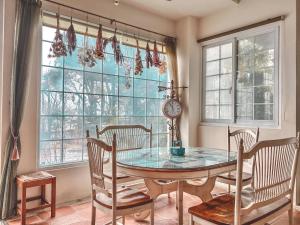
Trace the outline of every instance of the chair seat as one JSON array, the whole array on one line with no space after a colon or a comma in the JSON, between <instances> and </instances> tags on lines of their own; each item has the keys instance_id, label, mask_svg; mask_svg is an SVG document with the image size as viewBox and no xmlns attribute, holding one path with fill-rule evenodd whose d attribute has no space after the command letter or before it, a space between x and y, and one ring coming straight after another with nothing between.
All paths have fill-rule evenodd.
<instances>
[{"instance_id":1,"label":"chair seat","mask_svg":"<svg viewBox=\"0 0 300 225\"><path fill-rule=\"evenodd\" d=\"M219 175L218 177L218 181L222 182L222 181L226 182L227 179L229 183L230 182L236 182L237 177L237 173L236 171L232 171L232 172ZM242 181L243 183L248 182L250 182L252 178L252 175L248 173L244 172L243 171L242 177Z\"/></svg>"},{"instance_id":2,"label":"chair seat","mask_svg":"<svg viewBox=\"0 0 300 225\"><path fill-rule=\"evenodd\" d=\"M104 170L103 174L105 178L112 179L112 175L111 171L105 170ZM117 180L130 178L130 176L122 174L123 173L117 173Z\"/></svg>"},{"instance_id":3,"label":"chair seat","mask_svg":"<svg viewBox=\"0 0 300 225\"><path fill-rule=\"evenodd\" d=\"M141 206L152 202L153 201L150 197L150 196L140 191L129 188L127 188L120 190L117 194L117 209L125 209L133 207ZM95 200L97 203L109 209L112 209L112 198L102 193L98 193Z\"/></svg>"},{"instance_id":4,"label":"chair seat","mask_svg":"<svg viewBox=\"0 0 300 225\"><path fill-rule=\"evenodd\" d=\"M235 197L231 195L227 194L222 196L217 197L209 201L193 207L189 208L188 212L194 216L199 217L199 218L210 222L215 224L222 225L230 225L234 223L234 213ZM283 198L273 203L261 208L253 210L252 212L247 215L242 216L242 225L249 225L254 223L267 216L272 214L286 206L292 202L287 198Z\"/></svg>"}]
</instances>

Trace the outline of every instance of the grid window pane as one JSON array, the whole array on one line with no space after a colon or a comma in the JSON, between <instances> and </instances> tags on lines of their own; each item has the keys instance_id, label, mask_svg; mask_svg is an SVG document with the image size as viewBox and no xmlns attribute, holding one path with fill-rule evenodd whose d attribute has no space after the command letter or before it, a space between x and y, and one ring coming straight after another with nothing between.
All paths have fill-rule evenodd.
<instances>
[{"instance_id":1,"label":"grid window pane","mask_svg":"<svg viewBox=\"0 0 300 225\"><path fill-rule=\"evenodd\" d=\"M125 124L139 124L148 127L152 125L154 135L153 140L154 146L166 146L168 139L168 130L166 118L161 116L161 105L164 100L164 93L158 93L158 85L169 86L168 74L159 74L158 69L153 67L148 69L144 66L144 72L139 76L134 76L134 67L136 47L121 45L126 63L131 66L129 72L125 66L116 64L111 44L107 45L105 59L96 61L96 65L92 68L83 66L79 63L77 54L83 47L84 35L77 33L77 46L76 51L64 57L54 58L48 58L49 50L54 37L55 29L43 26L41 78L40 107L40 137L39 160L40 166L48 166L85 161L88 156L85 142L86 130L89 130L91 136L96 137L96 124L101 129L108 125ZM88 37L88 46L92 48L95 44L95 37ZM141 49L142 60L145 58L145 50ZM162 53L159 57L165 57Z\"/></svg>"}]
</instances>

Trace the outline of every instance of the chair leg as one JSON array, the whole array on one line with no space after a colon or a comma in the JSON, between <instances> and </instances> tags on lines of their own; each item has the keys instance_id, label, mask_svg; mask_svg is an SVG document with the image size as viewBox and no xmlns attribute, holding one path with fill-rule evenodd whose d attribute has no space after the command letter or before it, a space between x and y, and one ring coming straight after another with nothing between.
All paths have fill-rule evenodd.
<instances>
[{"instance_id":1,"label":"chair leg","mask_svg":"<svg viewBox=\"0 0 300 225\"><path fill-rule=\"evenodd\" d=\"M122 224L125 225L125 216L123 216L122 219Z\"/></svg>"},{"instance_id":2,"label":"chair leg","mask_svg":"<svg viewBox=\"0 0 300 225\"><path fill-rule=\"evenodd\" d=\"M154 203L152 203L151 210L151 225L154 225Z\"/></svg>"},{"instance_id":3,"label":"chair leg","mask_svg":"<svg viewBox=\"0 0 300 225\"><path fill-rule=\"evenodd\" d=\"M170 191L168 194L168 198L172 197L170 195Z\"/></svg>"},{"instance_id":4,"label":"chair leg","mask_svg":"<svg viewBox=\"0 0 300 225\"><path fill-rule=\"evenodd\" d=\"M190 220L189 225L195 225L193 218L193 217L194 216L190 215L189 220L189 222Z\"/></svg>"},{"instance_id":5,"label":"chair leg","mask_svg":"<svg viewBox=\"0 0 300 225\"><path fill-rule=\"evenodd\" d=\"M92 212L91 225L95 225L96 213L96 209L93 205L92 208Z\"/></svg>"},{"instance_id":6,"label":"chair leg","mask_svg":"<svg viewBox=\"0 0 300 225\"><path fill-rule=\"evenodd\" d=\"M294 224L293 219L293 209L292 208L288 210L289 221L289 225L293 225Z\"/></svg>"},{"instance_id":7,"label":"chair leg","mask_svg":"<svg viewBox=\"0 0 300 225\"><path fill-rule=\"evenodd\" d=\"M231 185L229 183L228 188L228 192L230 195L231 191Z\"/></svg>"}]
</instances>

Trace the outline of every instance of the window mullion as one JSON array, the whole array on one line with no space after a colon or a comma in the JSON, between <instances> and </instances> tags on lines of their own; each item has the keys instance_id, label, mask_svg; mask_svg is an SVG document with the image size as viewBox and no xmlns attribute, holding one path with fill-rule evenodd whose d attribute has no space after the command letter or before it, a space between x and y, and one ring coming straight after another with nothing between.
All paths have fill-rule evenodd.
<instances>
[{"instance_id":1,"label":"window mullion","mask_svg":"<svg viewBox=\"0 0 300 225\"><path fill-rule=\"evenodd\" d=\"M236 97L237 93L236 83L238 72L238 42L237 38L234 38L232 42L233 47L232 48L233 50L232 54L233 58L232 62L233 66L232 73L232 119L233 123L236 123L237 117L236 101Z\"/></svg>"}]
</instances>

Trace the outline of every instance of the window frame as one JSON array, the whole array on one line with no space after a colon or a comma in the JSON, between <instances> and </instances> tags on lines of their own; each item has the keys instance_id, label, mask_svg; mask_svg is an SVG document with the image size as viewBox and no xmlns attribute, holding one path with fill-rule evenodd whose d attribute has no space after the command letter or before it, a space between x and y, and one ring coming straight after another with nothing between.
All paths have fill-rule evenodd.
<instances>
[{"instance_id":1,"label":"window frame","mask_svg":"<svg viewBox=\"0 0 300 225\"><path fill-rule=\"evenodd\" d=\"M200 43L200 55L202 56L200 61L200 79L202 90L201 92L200 109L201 114L200 125L214 125L219 126L226 125L230 124L239 127L257 127L276 128L280 127L281 107L281 89L280 91L281 83L281 65L282 57L281 52L282 44L281 39L282 41L282 22L276 22L270 24L235 33L233 34L214 39ZM238 40L249 37L253 37L271 32L275 32L274 64L274 83L273 88L274 94L273 121L257 120L241 120L237 119L236 114L236 81L238 70L237 60L238 56L237 48L238 44ZM232 115L231 119L206 119L205 115L206 79L205 71L206 63L206 58L205 49L216 46L222 45L228 43L233 43L232 50L232 93L233 91L232 100Z\"/></svg>"},{"instance_id":2,"label":"window frame","mask_svg":"<svg viewBox=\"0 0 300 225\"><path fill-rule=\"evenodd\" d=\"M41 57L38 64L37 95L37 108L38 112L37 121L37 129L38 133L37 142L37 153L36 164L38 170L50 170L71 168L82 167L88 165L88 160L82 157L82 160L66 162L62 161L58 163L43 165L40 159L41 142L46 141L57 141L59 140L42 140L40 134L41 117L51 117L56 115L41 115L42 106L41 102L42 92L60 93L63 95L62 100L62 111L64 107L65 94L82 94L83 96L82 103L85 108L85 96L90 95L96 95L101 97L101 115L94 115L94 117L100 117L101 122L103 117L110 117L107 115L103 115L103 103L102 99L108 96L117 98L117 103L116 115L111 116L116 118L118 122L117 124L123 124L122 119L129 118L132 125L133 118L144 118L144 126L148 126L148 119L154 119L157 123L157 131L153 132L154 138L157 138L157 144L159 144L161 135L167 135L167 145L169 142L169 131L166 124L166 132L164 133L160 132L160 120L165 117L162 115L159 107L157 115L149 115L147 110L148 106L147 103L149 100L160 101L160 106L165 99L158 93L156 97L148 96L147 87L148 89L148 83L155 82L161 85L170 83L170 80L168 72L165 74L166 80L160 78L161 75L157 74L158 78L157 80L153 78L148 77L146 70L142 77L134 75L132 70L130 77L132 84L132 93L129 95L120 94L119 84L125 76L119 74L120 69L118 64L118 74L112 74L105 72L103 68L104 60L101 60L101 72L97 72L86 70L82 66L82 69L77 69L65 67L65 59L62 59L63 64L59 66L48 65L44 65L42 59L43 43L51 43L51 41L45 40L42 35L43 26L53 28L44 23L40 28L40 39L39 37ZM43 68L52 68L62 70L63 82L63 90L61 91L44 90L42 87L42 78ZM134 109L135 99L145 99L145 115L142 116L134 115L134 110L132 115L120 115L120 98L130 98L132 102L132 108ZM65 82L64 84L65 74L65 70L79 72L81 72L83 76L83 90L79 92L69 91L64 90ZM95 94L85 92L84 82L86 74L85 73L101 75L101 93ZM117 78L118 89L116 94L103 93L103 76ZM141 81L145 82L146 93L144 97L135 96L134 86L136 81ZM81 155L84 155L85 136L76 138L65 138L63 136L59 139L61 142L61 150L63 156L64 149L63 140L74 140L72 141L82 140L82 148ZM82 114L76 116L83 119L82 126L83 132L85 135L85 118L90 117L90 115L84 113L84 109L83 108ZM63 124L65 118L72 115L65 115L63 111L60 116ZM134 61L135 55L131 56L124 56ZM107 54L112 55L109 51ZM102 122L99 126L102 127ZM127 46L134 47L129 45Z\"/></svg>"}]
</instances>

